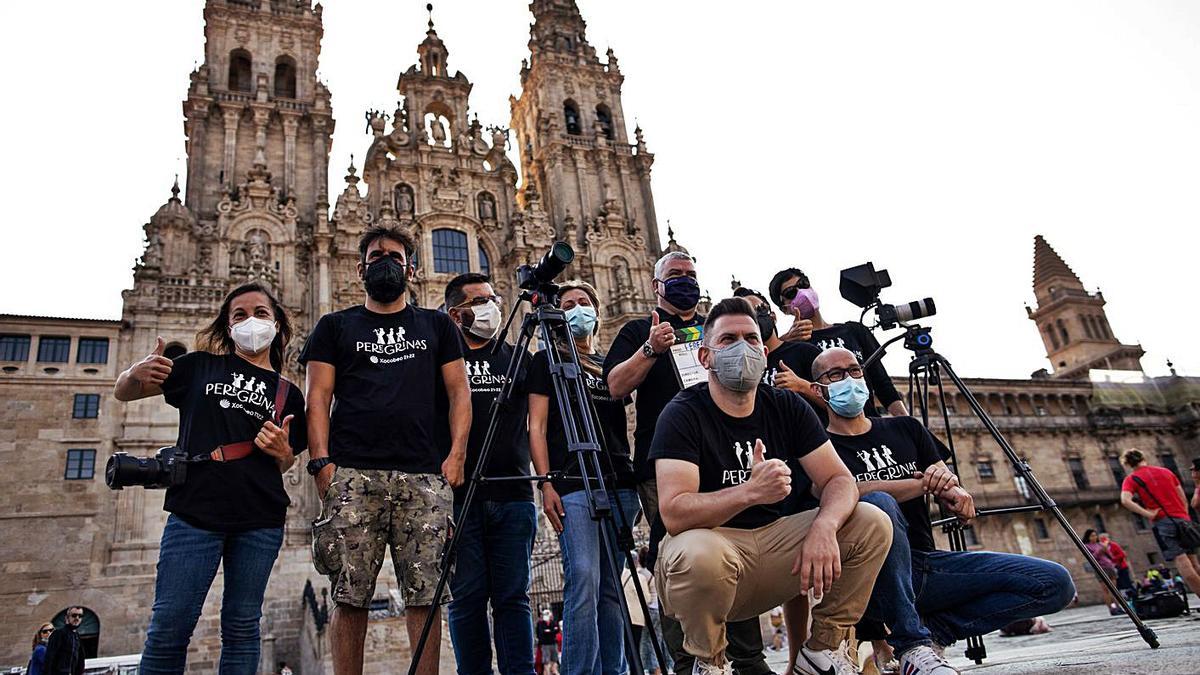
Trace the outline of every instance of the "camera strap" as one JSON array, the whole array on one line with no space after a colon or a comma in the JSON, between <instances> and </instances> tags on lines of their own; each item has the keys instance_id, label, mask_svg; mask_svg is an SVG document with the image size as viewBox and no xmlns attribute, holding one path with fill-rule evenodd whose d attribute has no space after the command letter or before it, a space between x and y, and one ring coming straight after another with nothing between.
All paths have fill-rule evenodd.
<instances>
[{"instance_id":1,"label":"camera strap","mask_svg":"<svg viewBox=\"0 0 1200 675\"><path fill-rule=\"evenodd\" d=\"M217 446L206 458L212 461L224 462L242 459L250 455L256 447L253 440L249 440L235 443ZM291 384L280 374L275 396L273 422L278 426L282 417L283 408L286 402Z\"/></svg>"}]
</instances>

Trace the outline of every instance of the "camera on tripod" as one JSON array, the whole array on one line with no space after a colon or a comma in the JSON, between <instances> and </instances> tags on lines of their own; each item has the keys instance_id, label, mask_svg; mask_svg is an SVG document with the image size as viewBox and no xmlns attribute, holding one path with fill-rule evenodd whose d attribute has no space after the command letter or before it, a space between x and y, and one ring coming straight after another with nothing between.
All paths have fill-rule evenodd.
<instances>
[{"instance_id":1,"label":"camera on tripod","mask_svg":"<svg viewBox=\"0 0 1200 675\"><path fill-rule=\"evenodd\" d=\"M186 479L188 459L186 452L174 446L160 448L154 457L134 457L122 452L114 453L108 460L105 471L105 482L110 489L120 490L126 487L139 486L148 489L163 489L183 484Z\"/></svg>"},{"instance_id":2,"label":"camera on tripod","mask_svg":"<svg viewBox=\"0 0 1200 675\"><path fill-rule=\"evenodd\" d=\"M839 289L842 296L847 300L864 309L875 308L878 325L884 331L914 320L934 315L936 311L934 300L928 297L923 299L897 305L882 303L879 298L880 291L892 284L888 270L876 270L870 261L841 271Z\"/></svg>"},{"instance_id":3,"label":"camera on tripod","mask_svg":"<svg viewBox=\"0 0 1200 675\"><path fill-rule=\"evenodd\" d=\"M573 249L565 242L559 241L554 243L540 261L532 265L527 264L520 266L517 270L517 283L519 288L530 291L539 291L544 287L552 284L555 278L559 276L574 259L575 255Z\"/></svg>"}]
</instances>

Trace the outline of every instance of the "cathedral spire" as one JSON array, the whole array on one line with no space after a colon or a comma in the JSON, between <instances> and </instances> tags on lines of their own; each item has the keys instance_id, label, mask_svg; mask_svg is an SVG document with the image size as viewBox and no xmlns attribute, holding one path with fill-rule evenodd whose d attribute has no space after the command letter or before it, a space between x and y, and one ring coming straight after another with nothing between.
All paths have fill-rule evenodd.
<instances>
[{"instance_id":1,"label":"cathedral spire","mask_svg":"<svg viewBox=\"0 0 1200 675\"><path fill-rule=\"evenodd\" d=\"M448 77L447 61L448 57L448 50L436 32L432 15L433 7L432 3L427 3L426 8L429 14L428 27L425 40L419 45L417 50L422 70L427 77Z\"/></svg>"},{"instance_id":2,"label":"cathedral spire","mask_svg":"<svg viewBox=\"0 0 1200 675\"><path fill-rule=\"evenodd\" d=\"M1045 239L1042 235L1036 235L1034 243L1034 271L1033 282L1035 291L1040 287L1046 286L1052 282L1056 282L1061 285L1081 289L1085 288L1078 277Z\"/></svg>"},{"instance_id":3,"label":"cathedral spire","mask_svg":"<svg viewBox=\"0 0 1200 675\"><path fill-rule=\"evenodd\" d=\"M536 62L537 56L540 52L570 55L582 55L591 60L596 60L595 51L586 40L586 24L575 1L571 0L532 0L529 6L535 20L531 27L531 37L529 46Z\"/></svg>"}]
</instances>

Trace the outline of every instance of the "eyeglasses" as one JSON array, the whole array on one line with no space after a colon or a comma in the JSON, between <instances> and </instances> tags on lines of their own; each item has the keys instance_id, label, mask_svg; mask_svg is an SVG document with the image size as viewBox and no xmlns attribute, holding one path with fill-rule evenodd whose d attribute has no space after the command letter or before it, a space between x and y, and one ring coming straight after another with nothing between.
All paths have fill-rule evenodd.
<instances>
[{"instance_id":1,"label":"eyeglasses","mask_svg":"<svg viewBox=\"0 0 1200 675\"><path fill-rule=\"evenodd\" d=\"M857 379L863 377L863 371L861 366L856 365L848 368L833 368L817 376L816 380L826 379L830 382L838 382L844 380L847 375Z\"/></svg>"},{"instance_id":2,"label":"eyeglasses","mask_svg":"<svg viewBox=\"0 0 1200 675\"><path fill-rule=\"evenodd\" d=\"M45 628L40 631L40 633L45 634L54 632L53 631L53 629L49 628Z\"/></svg>"},{"instance_id":3,"label":"eyeglasses","mask_svg":"<svg viewBox=\"0 0 1200 675\"><path fill-rule=\"evenodd\" d=\"M802 287L799 283L781 290L781 296L784 300L791 301Z\"/></svg>"},{"instance_id":4,"label":"eyeglasses","mask_svg":"<svg viewBox=\"0 0 1200 675\"><path fill-rule=\"evenodd\" d=\"M80 619L84 616L83 615L82 613L71 613L66 616L69 618Z\"/></svg>"},{"instance_id":5,"label":"eyeglasses","mask_svg":"<svg viewBox=\"0 0 1200 675\"><path fill-rule=\"evenodd\" d=\"M455 308L468 307L476 307L484 305L490 302L494 302L498 305L502 303L502 298L497 295L487 295L474 298L454 306Z\"/></svg>"}]
</instances>

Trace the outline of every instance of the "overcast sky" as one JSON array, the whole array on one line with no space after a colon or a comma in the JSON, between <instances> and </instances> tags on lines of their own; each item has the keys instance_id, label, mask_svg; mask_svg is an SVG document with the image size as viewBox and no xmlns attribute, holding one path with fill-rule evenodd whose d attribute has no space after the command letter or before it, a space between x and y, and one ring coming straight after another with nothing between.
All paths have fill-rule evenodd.
<instances>
[{"instance_id":1,"label":"overcast sky","mask_svg":"<svg viewBox=\"0 0 1200 675\"><path fill-rule=\"evenodd\" d=\"M856 318L858 310L836 296L838 269L869 260L890 270L895 285L883 297L893 303L933 295L940 311L932 321L939 348L965 376L1022 377L1047 364L1039 337L1022 306L1031 301L1033 235L1044 234L1090 289L1103 288L1116 337L1145 346L1147 372L1163 374L1169 357L1183 374L1200 375L1200 356L1194 348L1200 169L1200 2L1134 2L696 2L581 0L589 40L601 54L612 45L625 75L624 108L630 124L639 119L655 161L653 183L658 217L698 259L702 283L716 298L727 294L731 274L763 291L773 270L796 264L810 273L830 320ZM185 167L181 104L190 72L203 57L202 0L108 3L0 2L0 51L8 102L0 108L0 182L6 221L0 257L0 312L116 318L142 243L141 226L168 196L173 174ZM319 76L331 87L337 128L331 158L331 195L340 192L348 156L366 151L363 110L394 108L396 76L411 64L425 28L424 1L329 0ZM474 82L471 105L484 124L506 124L532 17L521 0L445 0L435 3L437 30L450 49L450 66ZM899 348L886 362L892 372L904 373L906 357Z\"/></svg>"}]
</instances>

